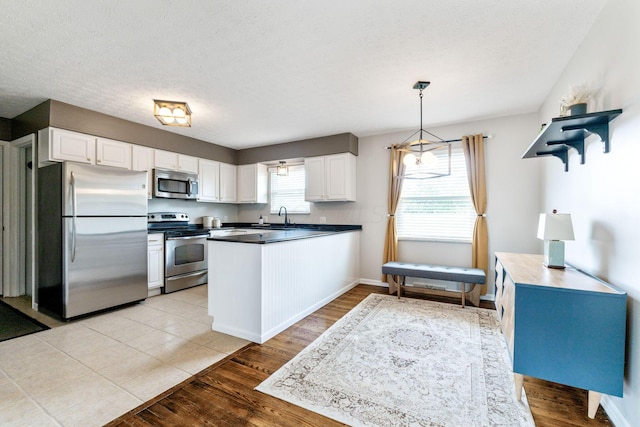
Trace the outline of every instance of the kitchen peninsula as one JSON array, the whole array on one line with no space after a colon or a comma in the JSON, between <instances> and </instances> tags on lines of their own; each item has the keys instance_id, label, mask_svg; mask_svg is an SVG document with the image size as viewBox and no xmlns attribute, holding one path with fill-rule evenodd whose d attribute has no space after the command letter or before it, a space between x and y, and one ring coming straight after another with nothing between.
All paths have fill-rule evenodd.
<instances>
[{"instance_id":1,"label":"kitchen peninsula","mask_svg":"<svg viewBox=\"0 0 640 427\"><path fill-rule=\"evenodd\" d=\"M260 229L249 226L246 233L237 227L208 238L208 305L209 315L214 317L211 329L258 343L263 343L296 322L334 299L358 284L359 276L359 244L361 225L298 225L294 227L277 229L266 227Z\"/></svg>"}]
</instances>

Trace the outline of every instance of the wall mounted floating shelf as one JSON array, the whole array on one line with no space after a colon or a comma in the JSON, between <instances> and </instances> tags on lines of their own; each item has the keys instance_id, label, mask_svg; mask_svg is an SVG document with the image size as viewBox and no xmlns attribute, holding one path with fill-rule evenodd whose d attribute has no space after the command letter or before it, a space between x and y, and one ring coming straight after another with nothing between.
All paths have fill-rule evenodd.
<instances>
[{"instance_id":1,"label":"wall mounted floating shelf","mask_svg":"<svg viewBox=\"0 0 640 427\"><path fill-rule=\"evenodd\" d=\"M585 138L592 134L598 134L603 143L603 150L606 154L610 151L609 132L609 122L622 113L622 109L613 110L569 116L553 118L538 135L521 158L533 158L543 156L553 156L559 158L563 163L568 172L568 150L573 147L581 157L580 163L585 164L585 151L584 144Z\"/></svg>"}]
</instances>

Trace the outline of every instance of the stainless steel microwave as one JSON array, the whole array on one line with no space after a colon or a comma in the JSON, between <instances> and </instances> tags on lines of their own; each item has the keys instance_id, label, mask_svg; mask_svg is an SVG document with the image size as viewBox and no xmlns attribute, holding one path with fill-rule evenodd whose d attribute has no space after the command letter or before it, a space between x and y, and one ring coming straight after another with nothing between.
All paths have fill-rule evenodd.
<instances>
[{"instance_id":1,"label":"stainless steel microwave","mask_svg":"<svg viewBox=\"0 0 640 427\"><path fill-rule=\"evenodd\" d=\"M197 174L179 172L157 169L153 169L153 193L154 197L164 198L185 199L197 199L199 187L198 176Z\"/></svg>"}]
</instances>

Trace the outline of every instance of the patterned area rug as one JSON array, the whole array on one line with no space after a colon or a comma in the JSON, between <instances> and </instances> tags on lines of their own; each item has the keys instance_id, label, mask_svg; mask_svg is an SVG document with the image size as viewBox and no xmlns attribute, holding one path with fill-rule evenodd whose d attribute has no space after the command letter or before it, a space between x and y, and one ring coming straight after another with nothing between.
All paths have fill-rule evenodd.
<instances>
[{"instance_id":1,"label":"patterned area rug","mask_svg":"<svg viewBox=\"0 0 640 427\"><path fill-rule=\"evenodd\" d=\"M524 394L522 402L516 400L507 349L494 311L407 298L399 300L393 296L371 294L357 306L293 359L258 386L258 390L352 426L533 426L534 422Z\"/></svg>"}]
</instances>

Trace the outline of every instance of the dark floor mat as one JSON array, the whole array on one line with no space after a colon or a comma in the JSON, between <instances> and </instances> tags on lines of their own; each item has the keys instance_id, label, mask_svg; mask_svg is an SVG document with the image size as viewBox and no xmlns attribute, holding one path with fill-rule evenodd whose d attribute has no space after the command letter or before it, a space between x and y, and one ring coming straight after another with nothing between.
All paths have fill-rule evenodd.
<instances>
[{"instance_id":1,"label":"dark floor mat","mask_svg":"<svg viewBox=\"0 0 640 427\"><path fill-rule=\"evenodd\" d=\"M25 314L5 303L0 300L0 342L44 330L49 329L49 327L29 317Z\"/></svg>"}]
</instances>

